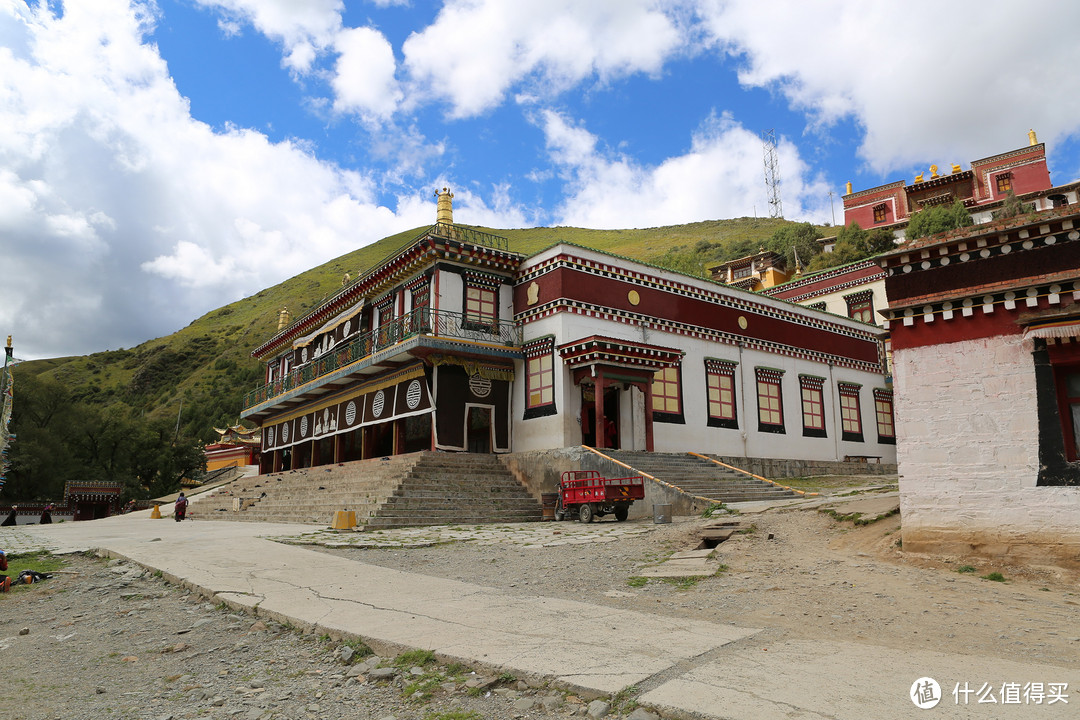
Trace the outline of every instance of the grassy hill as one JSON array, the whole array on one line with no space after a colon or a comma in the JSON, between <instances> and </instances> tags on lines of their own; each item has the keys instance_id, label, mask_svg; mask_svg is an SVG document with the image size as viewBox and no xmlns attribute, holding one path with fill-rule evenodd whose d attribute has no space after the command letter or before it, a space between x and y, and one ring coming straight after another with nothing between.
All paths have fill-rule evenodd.
<instances>
[{"instance_id":1,"label":"grassy hill","mask_svg":"<svg viewBox=\"0 0 1080 720\"><path fill-rule=\"evenodd\" d=\"M85 356L32 361L20 365L18 373L61 381L77 402L136 414L146 418L181 417L182 435L208 441L215 438L212 428L237 421L244 393L262 382L261 365L250 357L250 351L275 333L279 308L287 305L295 320L340 288L341 278L347 271L355 277L420 234L426 228L416 228L384 239L309 270L279 284L204 315L174 334L143 343L132 349L108 351ZM561 240L688 272L700 272L703 263L742 256L757 250L777 229L794 224L780 219L742 218L645 229L597 230L564 227L505 230L478 228L508 238L513 251L531 255Z\"/></svg>"}]
</instances>

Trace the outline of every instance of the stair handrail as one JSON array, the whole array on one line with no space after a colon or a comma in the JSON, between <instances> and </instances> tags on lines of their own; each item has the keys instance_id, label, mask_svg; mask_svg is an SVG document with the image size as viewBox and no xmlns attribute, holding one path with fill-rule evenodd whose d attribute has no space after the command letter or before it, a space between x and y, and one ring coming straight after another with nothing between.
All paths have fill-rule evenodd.
<instances>
[{"instance_id":1,"label":"stair handrail","mask_svg":"<svg viewBox=\"0 0 1080 720\"><path fill-rule=\"evenodd\" d=\"M714 499L692 494L673 484L637 469L592 447L583 444L581 447L607 460L631 471L665 487L673 489L696 500L700 500L713 505L717 504Z\"/></svg>"},{"instance_id":2,"label":"stair handrail","mask_svg":"<svg viewBox=\"0 0 1080 720\"><path fill-rule=\"evenodd\" d=\"M691 451L687 451L689 455L706 460L726 468L751 477L759 481L765 482L777 487L785 489L804 496L819 496L821 493L804 491L777 482L772 480L705 455Z\"/></svg>"}]
</instances>

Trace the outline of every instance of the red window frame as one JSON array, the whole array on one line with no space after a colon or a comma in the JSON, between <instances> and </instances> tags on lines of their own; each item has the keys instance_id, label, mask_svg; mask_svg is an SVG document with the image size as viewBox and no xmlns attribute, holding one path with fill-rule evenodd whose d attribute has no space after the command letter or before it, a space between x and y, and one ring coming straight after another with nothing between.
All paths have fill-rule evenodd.
<instances>
[{"instance_id":1,"label":"red window frame","mask_svg":"<svg viewBox=\"0 0 1080 720\"><path fill-rule=\"evenodd\" d=\"M717 427L738 428L737 411L737 398L735 380L736 362L713 359L706 359L706 380L708 425Z\"/></svg>"},{"instance_id":2,"label":"red window frame","mask_svg":"<svg viewBox=\"0 0 1080 720\"><path fill-rule=\"evenodd\" d=\"M490 327L494 324L497 317L497 289L471 284L467 284L465 290L465 297L464 318L466 323Z\"/></svg>"},{"instance_id":3,"label":"red window frame","mask_svg":"<svg viewBox=\"0 0 1080 720\"><path fill-rule=\"evenodd\" d=\"M804 436L826 437L823 387L825 379L815 376L800 375L800 397L802 413Z\"/></svg>"},{"instance_id":4,"label":"red window frame","mask_svg":"<svg viewBox=\"0 0 1080 720\"><path fill-rule=\"evenodd\" d=\"M878 439L880 443L895 444L895 424L893 391L884 389L874 389L875 414L877 427Z\"/></svg>"},{"instance_id":5,"label":"red window frame","mask_svg":"<svg viewBox=\"0 0 1080 720\"><path fill-rule=\"evenodd\" d=\"M996 176L996 186L998 194L1007 194L1012 188L1012 172L1005 172Z\"/></svg>"},{"instance_id":6,"label":"red window frame","mask_svg":"<svg viewBox=\"0 0 1080 720\"><path fill-rule=\"evenodd\" d=\"M854 295L845 298L848 310L848 317L865 323L874 324L873 297L868 291Z\"/></svg>"},{"instance_id":7,"label":"red window frame","mask_svg":"<svg viewBox=\"0 0 1080 720\"><path fill-rule=\"evenodd\" d=\"M669 367L655 371L652 386L652 412L667 416L682 415L682 408L680 387L681 383L679 366L669 366Z\"/></svg>"},{"instance_id":8,"label":"red window frame","mask_svg":"<svg viewBox=\"0 0 1080 720\"><path fill-rule=\"evenodd\" d=\"M785 433L783 406L782 387L782 378L784 371L766 368L755 368L758 409L759 431Z\"/></svg>"},{"instance_id":9,"label":"red window frame","mask_svg":"<svg viewBox=\"0 0 1080 720\"><path fill-rule=\"evenodd\" d=\"M862 442L863 436L860 395L861 386L850 383L838 383L838 387L842 436L842 440Z\"/></svg>"},{"instance_id":10,"label":"red window frame","mask_svg":"<svg viewBox=\"0 0 1080 720\"><path fill-rule=\"evenodd\" d=\"M531 409L549 405L554 402L554 376L553 357L552 353L548 352L535 357L528 357L527 362L527 388L526 407Z\"/></svg>"}]
</instances>

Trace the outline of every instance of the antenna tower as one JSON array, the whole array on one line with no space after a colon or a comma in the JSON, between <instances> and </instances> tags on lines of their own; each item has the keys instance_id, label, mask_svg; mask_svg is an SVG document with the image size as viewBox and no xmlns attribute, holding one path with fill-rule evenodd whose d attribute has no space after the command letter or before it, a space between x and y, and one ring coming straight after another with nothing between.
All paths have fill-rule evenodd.
<instances>
[{"instance_id":1,"label":"antenna tower","mask_svg":"<svg viewBox=\"0 0 1080 720\"><path fill-rule=\"evenodd\" d=\"M783 213L780 192L780 177L777 154L776 142L774 128L762 132L765 177L771 218L783 218Z\"/></svg>"}]
</instances>

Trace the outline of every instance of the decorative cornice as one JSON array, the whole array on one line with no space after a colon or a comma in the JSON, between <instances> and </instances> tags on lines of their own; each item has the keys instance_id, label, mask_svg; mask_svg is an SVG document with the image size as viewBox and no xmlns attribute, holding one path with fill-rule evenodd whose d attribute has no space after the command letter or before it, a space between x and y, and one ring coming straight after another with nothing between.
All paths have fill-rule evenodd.
<instances>
[{"instance_id":1,"label":"decorative cornice","mask_svg":"<svg viewBox=\"0 0 1080 720\"><path fill-rule=\"evenodd\" d=\"M664 332L714 342L770 352L774 354L871 372L880 372L880 363L870 363L838 355L809 350L799 347L742 335L723 332L699 326L665 320L642 314L622 311L607 307L563 299L559 299L534 308L515 316L515 321L523 326L562 312L567 312L587 317L627 324L646 331ZM870 341L876 341L878 334L869 332L880 330L875 326L864 324L867 329L860 333L853 330L849 335Z\"/></svg>"},{"instance_id":2,"label":"decorative cornice","mask_svg":"<svg viewBox=\"0 0 1080 720\"><path fill-rule=\"evenodd\" d=\"M630 284L701 300L723 307L780 319L805 327L813 327L858 337L872 336L863 327L857 328L836 321L837 316L807 316L805 308L787 300L769 297L778 306L754 300L767 296L747 291L732 290L732 286L705 280L700 281L716 288L711 290L633 270L629 270L611 263L594 261L563 253L552 257L520 273L516 285L526 284L555 269L566 268L601 277L616 279ZM521 323L529 321L538 308L532 308L515 314L515 320ZM616 314L622 311L604 308Z\"/></svg>"}]
</instances>

